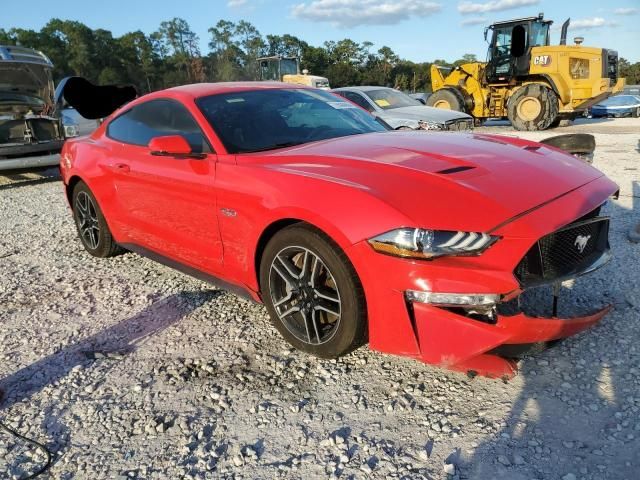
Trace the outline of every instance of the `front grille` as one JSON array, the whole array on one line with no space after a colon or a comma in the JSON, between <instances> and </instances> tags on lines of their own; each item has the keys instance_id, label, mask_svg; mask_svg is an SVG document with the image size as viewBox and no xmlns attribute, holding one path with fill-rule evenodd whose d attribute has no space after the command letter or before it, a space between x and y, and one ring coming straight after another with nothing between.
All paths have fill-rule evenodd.
<instances>
[{"instance_id":1,"label":"front grille","mask_svg":"<svg viewBox=\"0 0 640 480\"><path fill-rule=\"evenodd\" d=\"M473 119L458 119L456 120L451 120L446 122L446 129L450 131L458 131L471 130L473 127Z\"/></svg>"},{"instance_id":2,"label":"front grille","mask_svg":"<svg viewBox=\"0 0 640 480\"><path fill-rule=\"evenodd\" d=\"M578 275L586 270L598 260L609 248L608 237L609 219L605 217L593 217L589 214L559 230L540 239L529 251L516 267L515 274L523 287L527 287L539 284L551 282Z\"/></svg>"}]
</instances>

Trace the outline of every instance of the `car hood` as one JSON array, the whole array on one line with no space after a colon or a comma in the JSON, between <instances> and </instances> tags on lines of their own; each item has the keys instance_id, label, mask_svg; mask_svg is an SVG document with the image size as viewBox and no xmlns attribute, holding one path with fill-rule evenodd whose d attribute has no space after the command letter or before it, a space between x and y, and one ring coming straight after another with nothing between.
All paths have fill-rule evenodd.
<instances>
[{"instance_id":1,"label":"car hood","mask_svg":"<svg viewBox=\"0 0 640 480\"><path fill-rule=\"evenodd\" d=\"M409 107L403 107L385 110L378 114L383 118L388 118L408 120L419 121L423 120L426 121L442 123L453 120L460 119L470 119L471 117L464 113L452 110L448 110L425 106L411 106Z\"/></svg>"},{"instance_id":2,"label":"car hood","mask_svg":"<svg viewBox=\"0 0 640 480\"><path fill-rule=\"evenodd\" d=\"M40 99L47 105L52 106L54 97L54 86L52 78L51 69L47 66L32 63L12 62L0 62L0 91L16 93L32 96Z\"/></svg>"},{"instance_id":3,"label":"car hood","mask_svg":"<svg viewBox=\"0 0 640 480\"><path fill-rule=\"evenodd\" d=\"M631 102L630 104L620 105L609 105L597 104L592 107L592 108L599 109L609 109L613 110L618 109L628 109L635 108L639 106L640 106L640 103L632 104Z\"/></svg>"},{"instance_id":4,"label":"car hood","mask_svg":"<svg viewBox=\"0 0 640 480\"><path fill-rule=\"evenodd\" d=\"M601 172L572 156L548 146L515 138L490 135L458 133L386 132L339 138L276 151L261 155L260 161L264 167L362 189L375 196L398 211L413 226L441 229L487 232L512 218L563 195L602 176Z\"/></svg>"}]
</instances>

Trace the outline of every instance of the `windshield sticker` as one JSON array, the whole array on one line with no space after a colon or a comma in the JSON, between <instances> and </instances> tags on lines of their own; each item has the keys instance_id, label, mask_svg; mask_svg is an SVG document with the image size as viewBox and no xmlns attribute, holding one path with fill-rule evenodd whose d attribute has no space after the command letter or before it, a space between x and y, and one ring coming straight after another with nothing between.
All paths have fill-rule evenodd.
<instances>
[{"instance_id":1,"label":"windshield sticker","mask_svg":"<svg viewBox=\"0 0 640 480\"><path fill-rule=\"evenodd\" d=\"M336 109L348 109L353 108L355 109L359 108L355 105L345 102L327 102L329 105Z\"/></svg>"},{"instance_id":2,"label":"windshield sticker","mask_svg":"<svg viewBox=\"0 0 640 480\"><path fill-rule=\"evenodd\" d=\"M382 107L386 107L390 106L390 102L385 99L378 99L374 101L378 106Z\"/></svg>"},{"instance_id":3,"label":"windshield sticker","mask_svg":"<svg viewBox=\"0 0 640 480\"><path fill-rule=\"evenodd\" d=\"M225 102L230 103L237 103L246 101L243 99L245 98L230 98L225 100L227 101Z\"/></svg>"}]
</instances>

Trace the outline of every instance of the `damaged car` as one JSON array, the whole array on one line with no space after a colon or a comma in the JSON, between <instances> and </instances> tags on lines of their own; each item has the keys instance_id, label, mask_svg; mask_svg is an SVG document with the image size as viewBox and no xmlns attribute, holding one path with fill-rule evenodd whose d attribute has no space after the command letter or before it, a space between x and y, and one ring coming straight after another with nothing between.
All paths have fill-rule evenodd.
<instances>
[{"instance_id":1,"label":"damaged car","mask_svg":"<svg viewBox=\"0 0 640 480\"><path fill-rule=\"evenodd\" d=\"M374 86L356 86L333 89L332 92L341 96L370 112L373 116L382 120L396 130L462 131L472 130L474 125L473 118L468 114L453 110L447 110L426 106L419 100L393 88Z\"/></svg>"},{"instance_id":2,"label":"damaged car","mask_svg":"<svg viewBox=\"0 0 640 480\"><path fill-rule=\"evenodd\" d=\"M281 83L249 82L187 85L123 100L123 104L90 136L67 141L62 151L61 171L72 216L83 248L94 257L111 257L128 249L264 304L276 329L293 347L323 358L338 358L369 342L370 348L475 375L510 378L517 370L512 357L544 346L592 327L609 311L607 307L560 319L557 308L558 288L554 288L554 310L545 317L520 309L520 296L534 288L577 278L604 266L611 257L608 239L609 219L601 209L619 187L594 167L556 148L518 138L469 133L389 131L359 107L328 92ZM76 84L81 91L64 94L79 111L102 113L114 107L113 95L83 94L81 82Z\"/></svg>"},{"instance_id":3,"label":"damaged car","mask_svg":"<svg viewBox=\"0 0 640 480\"><path fill-rule=\"evenodd\" d=\"M0 170L27 168L57 165L59 161L59 153L66 138L78 136L78 125L70 116L62 114L56 105L52 75L53 64L42 52L18 46L0 46Z\"/></svg>"}]
</instances>

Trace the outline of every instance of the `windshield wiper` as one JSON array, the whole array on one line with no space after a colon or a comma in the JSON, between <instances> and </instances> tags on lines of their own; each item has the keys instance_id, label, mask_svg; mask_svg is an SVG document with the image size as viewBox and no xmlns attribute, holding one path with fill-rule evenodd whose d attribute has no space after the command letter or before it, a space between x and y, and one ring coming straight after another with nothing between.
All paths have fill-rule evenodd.
<instances>
[{"instance_id":1,"label":"windshield wiper","mask_svg":"<svg viewBox=\"0 0 640 480\"><path fill-rule=\"evenodd\" d=\"M296 142L290 141L292 142L285 142L274 144L266 147L256 148L258 149L247 150L239 153L252 153L272 150L289 147L303 144L304 142Z\"/></svg>"}]
</instances>

